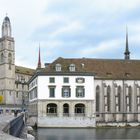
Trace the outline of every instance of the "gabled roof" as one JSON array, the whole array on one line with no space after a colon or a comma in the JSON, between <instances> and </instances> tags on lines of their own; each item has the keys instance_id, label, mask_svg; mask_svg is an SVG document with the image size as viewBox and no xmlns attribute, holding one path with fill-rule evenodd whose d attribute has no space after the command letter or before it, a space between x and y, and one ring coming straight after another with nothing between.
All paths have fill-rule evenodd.
<instances>
[{"instance_id":1,"label":"gabled roof","mask_svg":"<svg viewBox=\"0 0 140 140\"><path fill-rule=\"evenodd\" d=\"M48 73L48 72L52 72L57 73L55 70L55 65L57 64L61 64L62 68L62 73L66 73L69 72L69 65L71 64L75 64L76 70L76 72L92 72L96 74L95 77L97 79L133 79L131 80L136 79L140 80L140 60L130 60L112 59L96 59L88 58L74 59L58 58L52 63L48 66L49 67L41 70L42 71ZM71 73L73 73L72 71Z\"/></svg>"},{"instance_id":2,"label":"gabled roof","mask_svg":"<svg viewBox=\"0 0 140 140\"><path fill-rule=\"evenodd\" d=\"M23 74L32 76L35 72L35 70L33 69L20 66L15 66L15 73Z\"/></svg>"}]
</instances>

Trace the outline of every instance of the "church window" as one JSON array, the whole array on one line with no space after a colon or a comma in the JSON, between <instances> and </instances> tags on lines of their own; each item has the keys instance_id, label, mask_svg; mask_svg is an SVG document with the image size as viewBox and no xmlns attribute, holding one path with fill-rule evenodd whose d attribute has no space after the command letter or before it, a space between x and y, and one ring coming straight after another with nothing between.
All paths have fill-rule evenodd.
<instances>
[{"instance_id":1,"label":"church window","mask_svg":"<svg viewBox=\"0 0 140 140\"><path fill-rule=\"evenodd\" d=\"M100 100L100 87L98 85L96 88L96 111L99 112Z\"/></svg>"},{"instance_id":2,"label":"church window","mask_svg":"<svg viewBox=\"0 0 140 140\"><path fill-rule=\"evenodd\" d=\"M115 98L116 98L116 111L119 112L120 112L121 108L121 86L119 86L117 92L117 94Z\"/></svg>"},{"instance_id":3,"label":"church window","mask_svg":"<svg viewBox=\"0 0 140 140\"><path fill-rule=\"evenodd\" d=\"M137 104L137 111L139 111L138 108L139 110L140 102L140 88L138 87L136 88L137 96L137 100L136 98Z\"/></svg>"},{"instance_id":4,"label":"church window","mask_svg":"<svg viewBox=\"0 0 140 140\"><path fill-rule=\"evenodd\" d=\"M126 97L126 101L127 111L129 112L133 111L130 109L132 109L131 105L132 107L132 87L130 85L128 88L128 95Z\"/></svg>"},{"instance_id":5,"label":"church window","mask_svg":"<svg viewBox=\"0 0 140 140\"><path fill-rule=\"evenodd\" d=\"M9 69L10 71L11 69L12 58L12 54L10 53L9 52L8 57Z\"/></svg>"},{"instance_id":6,"label":"church window","mask_svg":"<svg viewBox=\"0 0 140 140\"><path fill-rule=\"evenodd\" d=\"M8 42L8 48L11 49L11 42Z\"/></svg>"},{"instance_id":7,"label":"church window","mask_svg":"<svg viewBox=\"0 0 140 140\"><path fill-rule=\"evenodd\" d=\"M4 62L4 55L5 54L1 53L1 62Z\"/></svg>"},{"instance_id":8,"label":"church window","mask_svg":"<svg viewBox=\"0 0 140 140\"><path fill-rule=\"evenodd\" d=\"M110 105L111 98L110 100L111 93L111 89L109 85L107 88L107 111L110 112L111 104Z\"/></svg>"},{"instance_id":9,"label":"church window","mask_svg":"<svg viewBox=\"0 0 140 140\"><path fill-rule=\"evenodd\" d=\"M9 91L9 95L11 96L11 91Z\"/></svg>"},{"instance_id":10,"label":"church window","mask_svg":"<svg viewBox=\"0 0 140 140\"><path fill-rule=\"evenodd\" d=\"M18 83L16 83L16 88L18 88Z\"/></svg>"},{"instance_id":11,"label":"church window","mask_svg":"<svg viewBox=\"0 0 140 140\"><path fill-rule=\"evenodd\" d=\"M18 90L16 93L16 98L18 98Z\"/></svg>"}]
</instances>

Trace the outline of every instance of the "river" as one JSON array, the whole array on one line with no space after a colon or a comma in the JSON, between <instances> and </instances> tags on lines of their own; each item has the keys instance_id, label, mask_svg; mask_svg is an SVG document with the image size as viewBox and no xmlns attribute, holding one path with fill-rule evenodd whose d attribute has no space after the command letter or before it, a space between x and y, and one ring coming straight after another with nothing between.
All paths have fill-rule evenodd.
<instances>
[{"instance_id":1,"label":"river","mask_svg":"<svg viewBox=\"0 0 140 140\"><path fill-rule=\"evenodd\" d=\"M47 128L49 129L43 128L39 128L36 132L36 140L91 140L108 139L140 139L140 128L106 128L88 129L57 129Z\"/></svg>"}]
</instances>

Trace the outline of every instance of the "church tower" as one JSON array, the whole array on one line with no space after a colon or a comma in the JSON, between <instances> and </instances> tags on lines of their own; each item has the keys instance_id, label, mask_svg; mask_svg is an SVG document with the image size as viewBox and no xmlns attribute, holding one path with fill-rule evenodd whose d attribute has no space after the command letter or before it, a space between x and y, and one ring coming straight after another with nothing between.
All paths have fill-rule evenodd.
<instances>
[{"instance_id":1,"label":"church tower","mask_svg":"<svg viewBox=\"0 0 140 140\"><path fill-rule=\"evenodd\" d=\"M128 32L126 28L126 46L124 54L125 56L124 55L125 60L129 60L130 58L130 54L128 44Z\"/></svg>"},{"instance_id":2,"label":"church tower","mask_svg":"<svg viewBox=\"0 0 140 140\"><path fill-rule=\"evenodd\" d=\"M0 104L8 105L13 104L14 104L15 100L15 55L14 38L12 36L11 29L11 25L10 20L8 16L6 16L3 21L2 26L2 37L0 39L0 92L1 100Z\"/></svg>"},{"instance_id":3,"label":"church tower","mask_svg":"<svg viewBox=\"0 0 140 140\"><path fill-rule=\"evenodd\" d=\"M41 63L40 50L40 46L39 44L39 48L38 59L38 63L37 68L41 68Z\"/></svg>"}]
</instances>

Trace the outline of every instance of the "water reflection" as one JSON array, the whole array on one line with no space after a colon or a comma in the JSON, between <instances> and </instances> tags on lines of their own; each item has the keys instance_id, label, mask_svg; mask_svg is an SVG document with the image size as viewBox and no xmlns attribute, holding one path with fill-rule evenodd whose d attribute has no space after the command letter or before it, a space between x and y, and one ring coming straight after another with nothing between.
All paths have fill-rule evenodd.
<instances>
[{"instance_id":1,"label":"water reflection","mask_svg":"<svg viewBox=\"0 0 140 140\"><path fill-rule=\"evenodd\" d=\"M140 139L140 135L139 131L140 129L138 128L107 128L89 129L43 129L41 128L37 130L37 136L36 140L89 140L106 139Z\"/></svg>"}]
</instances>

